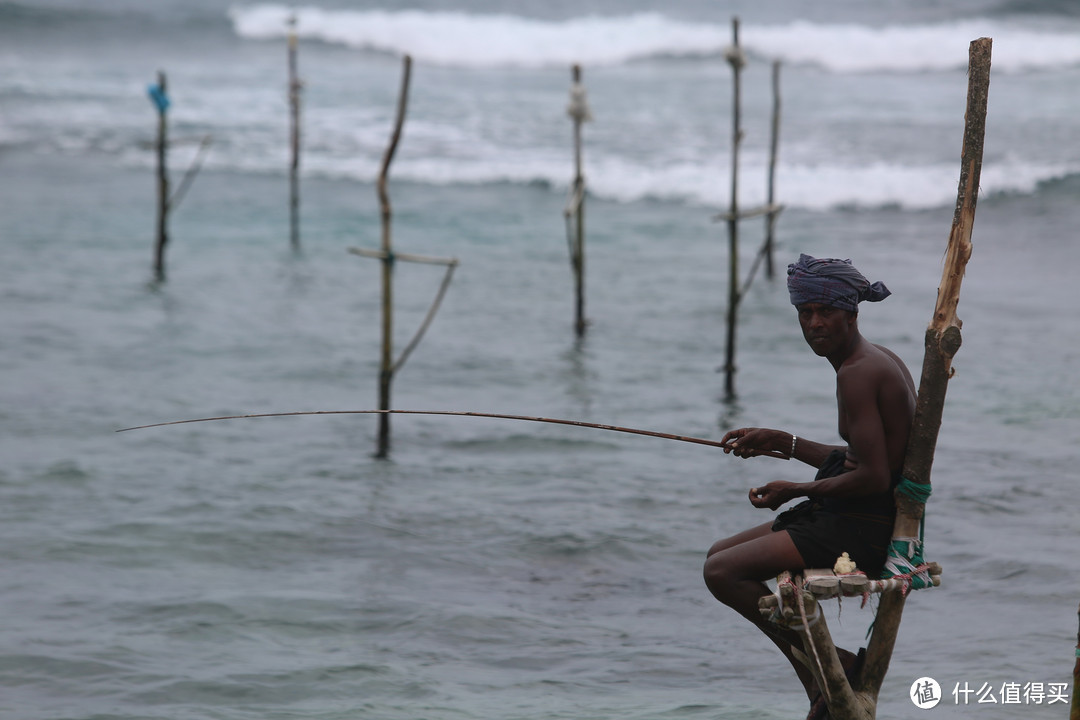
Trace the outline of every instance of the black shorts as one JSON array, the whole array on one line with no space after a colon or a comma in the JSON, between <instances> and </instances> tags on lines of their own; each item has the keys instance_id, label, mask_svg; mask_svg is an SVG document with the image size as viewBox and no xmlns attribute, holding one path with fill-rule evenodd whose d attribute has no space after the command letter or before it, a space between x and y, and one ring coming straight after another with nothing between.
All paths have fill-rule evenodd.
<instances>
[{"instance_id":1,"label":"black shorts","mask_svg":"<svg viewBox=\"0 0 1080 720\"><path fill-rule=\"evenodd\" d=\"M857 507L845 508L846 512L835 512L829 509L820 500L807 500L779 514L771 527L775 531L787 530L807 568L832 568L842 553L847 552L858 568L872 578L878 577L885 561L894 523L894 513L880 514L881 502L874 503L876 512L857 512ZM823 465L816 478L833 477L843 472L843 452L835 451Z\"/></svg>"},{"instance_id":2,"label":"black shorts","mask_svg":"<svg viewBox=\"0 0 1080 720\"><path fill-rule=\"evenodd\" d=\"M842 553L847 552L858 568L872 578L878 578L884 563L893 527L892 519L880 516L866 516L858 518L847 515L840 515L824 510L818 501L808 500L780 514L771 526L774 531L787 530L807 568L822 568L831 569Z\"/></svg>"}]
</instances>

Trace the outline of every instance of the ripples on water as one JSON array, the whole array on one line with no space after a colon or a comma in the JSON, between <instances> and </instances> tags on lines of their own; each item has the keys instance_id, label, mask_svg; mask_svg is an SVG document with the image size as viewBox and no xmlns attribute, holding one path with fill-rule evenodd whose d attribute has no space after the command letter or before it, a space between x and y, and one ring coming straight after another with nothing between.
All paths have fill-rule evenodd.
<instances>
[{"instance_id":1,"label":"ripples on water","mask_svg":"<svg viewBox=\"0 0 1080 720\"><path fill-rule=\"evenodd\" d=\"M372 407L378 363L377 263L346 255L345 246L375 246L378 220L370 181L304 179L304 253L287 252L283 178L236 169L252 147L220 143L223 164L202 172L173 221L167 284L149 285L153 196L147 170L121 170L143 126L49 124L79 113L32 115L43 101L18 90L17 129L38 128L50 158L6 146L0 158L2 188L0 475L4 626L0 633L0 716L18 718L318 719L690 718L793 717L806 709L777 652L709 596L699 577L704 550L717 538L764 519L746 504L746 488L772 478L808 479L791 463L735 461L713 449L591 430L469 418L396 417L392 461L374 461L374 419L349 416L228 421L114 434L130 425L221 414ZM549 172L546 133L526 168L498 166L487 184L394 183L395 243L413 253L457 256L462 263L433 327L394 385L396 407L544 415L716 438L730 425L771 425L825 440L834 437L832 370L806 350L780 283L755 282L741 315L737 404L721 404L726 240L707 209L657 202L631 165L605 164L596 171L613 197L636 193L628 204L589 200L588 338L575 344L559 170ZM929 556L945 565L945 587L912 599L881 702L881 716L907 716L909 683L929 673L949 692L954 683L1067 682L1071 665L1077 589L1071 577L1078 522L1072 503L1078 425L1072 283L1077 187L1063 141L1059 166L1047 163L1042 137L1069 137L1069 123L1026 121L1024 111L1076 117L1061 107L1006 102L990 107L998 138L1018 137L1019 176L998 146L992 186L1015 193L983 196L960 311L966 333L946 405L928 517ZM895 294L861 315L864 334L897 350L917 375L952 211L920 200L937 192L917 183L892 187L896 208L788 209L780 221L780 267L799 251L846 257ZM432 268L397 267L399 345L420 321L439 277ZM932 169L944 111L911 106L915 118L894 137L928 139L915 160ZM698 66L667 61L611 70L607 88L629 88ZM862 644L872 614L847 601L829 623L843 646ZM1062 84L1066 70L996 76L991 97L1020 98L1026 83ZM385 138L383 118L347 116L331 136L360 122L380 130L324 157L336 161ZM943 706L939 717L1012 718L1006 708ZM221 17L205 40L210 65L232 37ZM830 142L805 132L784 147L807 158ZM706 202L718 191L691 168L690 196ZM939 101L958 78L942 72L925 79ZM258 96L232 119L262 127ZM874 78L841 76L825 84L868 91ZM72 82L63 58L33 70ZM110 96L135 69L127 68L93 91ZM830 187L865 198L857 173ZM679 147L697 163L712 163L713 148ZM637 142L634 134L597 143L616 153ZM64 108L84 109L101 98L63 95ZM825 176L810 172L798 187L817 191ZM1024 715L1056 718L1055 708L1027 706ZM323 62L338 62L343 51L322 47ZM248 62L270 50L244 45ZM143 39L110 57L146 50ZM334 176L368 177L354 166Z\"/></svg>"},{"instance_id":2,"label":"ripples on water","mask_svg":"<svg viewBox=\"0 0 1080 720\"><path fill-rule=\"evenodd\" d=\"M147 248L118 240L102 244L92 270L58 251L42 278L8 273L6 293L22 299L2 361L23 384L9 387L3 480L7 612L21 621L5 630L5 706L17 717L738 717L747 712L784 717L800 711L797 692L774 692L775 653L709 598L700 581L701 553L714 538L761 519L745 503L746 487L768 477L805 477L787 463L739 463L707 448L581 429L467 418L397 417L393 422L394 456L390 463L371 460L374 422L362 417L282 418L179 426L115 435L118 426L218 413L365 407L374 395L375 331L369 324L375 290L366 268L317 243L298 260L273 247L220 242L187 249L178 223L173 275L166 287L146 289ZM782 426L813 436L831 414L831 374L804 350L782 295L762 281L753 292L742 337L739 405L726 411L720 402L720 284L706 268L642 267L637 258L660 254L644 236L596 243L590 337L573 348L561 247L537 252L523 284L509 251L453 246L465 267L429 337L397 380L399 406L537 413L718 438L717 418ZM1055 317L1054 288L1016 299L1025 306L986 317L1014 264L1008 243L990 231L974 258L962 308L968 335L947 407L929 516L930 554L946 566L946 589L913 600L881 707L905 707L907 682L925 671L956 682L1066 679L1074 590L1063 577L1076 520L1066 505L1070 409L1039 386L1063 372L1061 355L1043 354L1043 372L1002 375L995 367L1026 367L1025 337ZM853 254L894 286L895 298L864 313L864 332L882 334L917 369L921 330L933 290L940 217L923 214L896 227L920 254L873 242ZM833 630L843 644L859 644L872 616L847 602ZM806 217L805 228L889 225L903 216L885 210L881 215ZM600 206L593 211L658 214L688 238L679 209ZM501 189L507 204L522 203L534 190ZM989 231L1010 206L984 208ZM201 178L208 200L225 177ZM325 185L327 204L348 194ZM423 309L403 312L403 325Z\"/></svg>"}]
</instances>

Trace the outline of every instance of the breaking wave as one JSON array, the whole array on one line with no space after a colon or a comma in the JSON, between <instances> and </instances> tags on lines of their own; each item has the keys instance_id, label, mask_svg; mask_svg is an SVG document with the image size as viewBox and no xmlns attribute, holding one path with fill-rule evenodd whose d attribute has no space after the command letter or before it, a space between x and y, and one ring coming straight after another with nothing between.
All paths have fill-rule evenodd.
<instances>
[{"instance_id":1,"label":"breaking wave","mask_svg":"<svg viewBox=\"0 0 1080 720\"><path fill-rule=\"evenodd\" d=\"M271 39L285 36L287 19L295 13L298 33L303 38L370 51L412 55L417 61L447 66L479 68L564 66L575 62L599 67L657 58L695 58L717 56L732 42L729 24L675 20L655 12L613 16L591 16L555 21L503 14L473 14L460 12L331 10L311 7L295 10L283 5L264 4L230 9L234 32L246 39ZM995 38L994 70L1009 72L1080 65L1080 24L1072 22L1051 27L999 17L926 25L894 25L879 27L850 24L820 24L802 20L780 25L743 25L739 39L749 53L794 64L818 66L837 73L946 71L966 68L968 42L982 36Z\"/></svg>"}]
</instances>

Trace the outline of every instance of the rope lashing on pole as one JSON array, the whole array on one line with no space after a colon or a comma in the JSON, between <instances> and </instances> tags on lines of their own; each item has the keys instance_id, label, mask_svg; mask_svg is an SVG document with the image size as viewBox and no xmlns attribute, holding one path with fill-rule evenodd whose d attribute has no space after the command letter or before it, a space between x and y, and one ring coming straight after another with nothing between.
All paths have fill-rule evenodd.
<instances>
[{"instance_id":1,"label":"rope lashing on pole","mask_svg":"<svg viewBox=\"0 0 1080 720\"><path fill-rule=\"evenodd\" d=\"M902 593L906 593L909 589L923 589L935 586L928 572L929 567L924 558L924 545L925 513L920 519L919 537L893 537L890 542L887 559L881 575L882 579L897 579L903 583ZM923 506L931 494L932 490L930 483L918 483L903 477L894 491Z\"/></svg>"}]
</instances>

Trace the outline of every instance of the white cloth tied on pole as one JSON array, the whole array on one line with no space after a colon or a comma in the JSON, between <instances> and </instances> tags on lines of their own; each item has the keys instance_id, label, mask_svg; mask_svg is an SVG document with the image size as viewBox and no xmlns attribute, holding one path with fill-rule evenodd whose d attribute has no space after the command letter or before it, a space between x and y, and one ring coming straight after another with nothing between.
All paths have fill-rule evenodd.
<instances>
[{"instance_id":1,"label":"white cloth tied on pole","mask_svg":"<svg viewBox=\"0 0 1080 720\"><path fill-rule=\"evenodd\" d=\"M732 65L734 69L739 70L743 68L747 63L746 55L740 46L736 45L730 45L725 48L724 53L725 60Z\"/></svg>"},{"instance_id":2,"label":"white cloth tied on pole","mask_svg":"<svg viewBox=\"0 0 1080 720\"><path fill-rule=\"evenodd\" d=\"M570 92L570 102L567 108L568 115L576 121L583 122L593 121L592 114L587 102L585 87L580 83L576 82L572 84Z\"/></svg>"}]
</instances>

